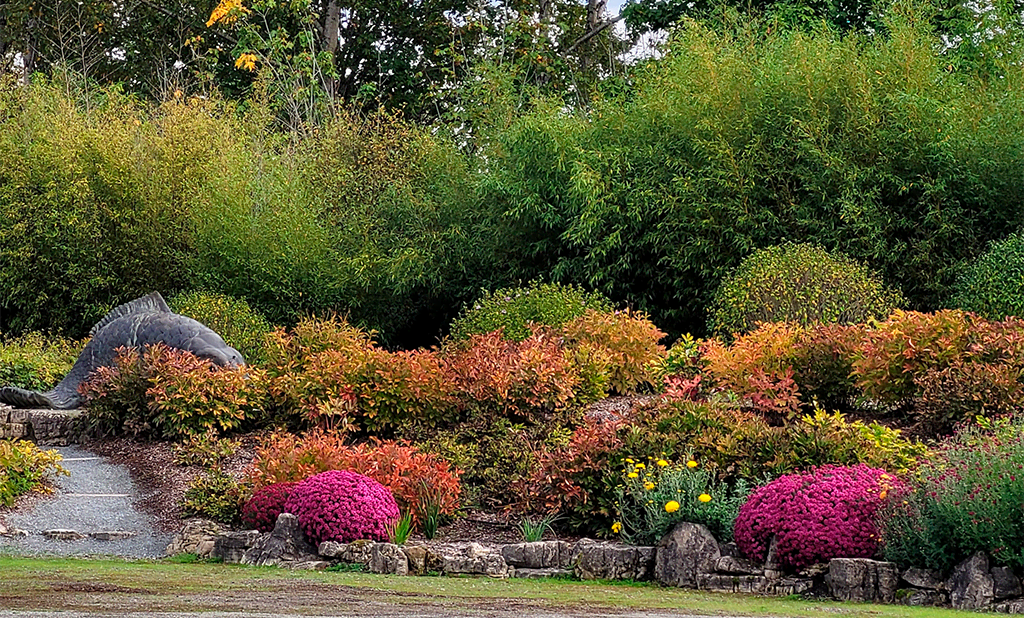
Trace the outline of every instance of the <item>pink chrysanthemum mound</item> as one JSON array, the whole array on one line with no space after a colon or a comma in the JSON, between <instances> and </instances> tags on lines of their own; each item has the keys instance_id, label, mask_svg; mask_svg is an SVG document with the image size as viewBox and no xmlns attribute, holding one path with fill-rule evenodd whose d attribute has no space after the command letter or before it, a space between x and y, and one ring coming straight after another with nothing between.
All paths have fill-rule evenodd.
<instances>
[{"instance_id":1,"label":"pink chrysanthemum mound","mask_svg":"<svg viewBox=\"0 0 1024 618\"><path fill-rule=\"evenodd\" d=\"M307 478L294 486L284 506L285 511L296 516L304 533L315 545L327 540L346 543L361 539L384 541L388 539L388 527L399 518L399 508L390 490L368 477L353 472L336 470L321 473Z\"/></svg>"},{"instance_id":2,"label":"pink chrysanthemum mound","mask_svg":"<svg viewBox=\"0 0 1024 618\"><path fill-rule=\"evenodd\" d=\"M262 532L269 532L274 529L278 516L284 511L285 504L296 482L284 482L270 485L257 490L242 508L241 521L246 528L258 530Z\"/></svg>"},{"instance_id":3,"label":"pink chrysanthemum mound","mask_svg":"<svg viewBox=\"0 0 1024 618\"><path fill-rule=\"evenodd\" d=\"M808 472L786 475L756 490L740 509L735 522L734 539L741 551L749 558L760 561L766 560L772 535L777 537L777 557L783 566L796 569L838 557L873 557L878 549L878 534L875 523L876 512L896 480L883 470L860 464L856 466L824 466Z\"/></svg>"}]
</instances>

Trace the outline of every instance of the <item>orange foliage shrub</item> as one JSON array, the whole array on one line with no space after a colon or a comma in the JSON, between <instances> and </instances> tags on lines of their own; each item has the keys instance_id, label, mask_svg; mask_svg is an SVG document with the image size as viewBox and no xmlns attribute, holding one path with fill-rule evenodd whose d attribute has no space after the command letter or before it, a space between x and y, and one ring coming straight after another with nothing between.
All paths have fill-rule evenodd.
<instances>
[{"instance_id":1,"label":"orange foliage shrub","mask_svg":"<svg viewBox=\"0 0 1024 618\"><path fill-rule=\"evenodd\" d=\"M89 422L105 433L152 434L161 437L174 438L233 430L261 411L263 374L259 369L248 367L233 369L217 367L189 352L159 344L146 347L141 354L135 350L122 350L112 366L99 368L79 389L90 412Z\"/></svg>"},{"instance_id":2,"label":"orange foliage shrub","mask_svg":"<svg viewBox=\"0 0 1024 618\"><path fill-rule=\"evenodd\" d=\"M304 320L290 333L280 329L271 334L268 345L269 392L280 412L287 416L298 414L309 424L351 427L357 426L370 432L390 430L411 421L433 425L455 414L457 400L451 391L449 370L446 362L435 352L427 350L391 353L376 346L371 333L367 333L333 317L327 320Z\"/></svg>"},{"instance_id":3,"label":"orange foliage shrub","mask_svg":"<svg viewBox=\"0 0 1024 618\"><path fill-rule=\"evenodd\" d=\"M607 360L608 382L610 390L623 394L634 391L641 387L651 387L659 382L658 367L666 354L666 348L659 343L666 335L652 323L645 313L626 311L605 312L588 309L584 314L566 323L559 329L570 348L586 347L600 351Z\"/></svg>"},{"instance_id":4,"label":"orange foliage shrub","mask_svg":"<svg viewBox=\"0 0 1024 618\"><path fill-rule=\"evenodd\" d=\"M974 315L957 310L948 310L932 313L906 312L897 310L885 322L872 322L855 350L852 369L857 385L867 397L886 403L899 403L907 400L918 391L913 380L932 369L940 369L964 357L976 338L975 328L981 320Z\"/></svg>"}]
</instances>

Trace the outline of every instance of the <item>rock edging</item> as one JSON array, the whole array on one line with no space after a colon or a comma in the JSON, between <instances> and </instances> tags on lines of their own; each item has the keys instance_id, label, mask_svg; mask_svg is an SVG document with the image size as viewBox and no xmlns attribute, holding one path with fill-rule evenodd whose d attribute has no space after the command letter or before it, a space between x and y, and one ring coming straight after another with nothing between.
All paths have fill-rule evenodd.
<instances>
[{"instance_id":1,"label":"rock edging","mask_svg":"<svg viewBox=\"0 0 1024 618\"><path fill-rule=\"evenodd\" d=\"M1008 567L990 566L988 557L980 551L956 567L947 579L934 570L908 569L900 573L896 564L864 558L840 558L787 575L769 560L764 565L739 557L732 543L719 544L705 527L687 523L678 524L656 547L632 546L584 538L576 543L561 541L488 545L475 542L426 544L402 546L365 540L345 544L326 541L315 549L307 543L292 515L282 514L273 533L227 531L213 522L192 519L168 547L167 554L194 553L201 558L216 558L246 564L274 564L289 568L321 569L339 563L353 564L373 573L396 575L473 575L497 578L520 577L574 577L580 579L654 580L666 586L781 596L810 593L843 601L945 606L1024 614L1022 583Z\"/></svg>"}]
</instances>

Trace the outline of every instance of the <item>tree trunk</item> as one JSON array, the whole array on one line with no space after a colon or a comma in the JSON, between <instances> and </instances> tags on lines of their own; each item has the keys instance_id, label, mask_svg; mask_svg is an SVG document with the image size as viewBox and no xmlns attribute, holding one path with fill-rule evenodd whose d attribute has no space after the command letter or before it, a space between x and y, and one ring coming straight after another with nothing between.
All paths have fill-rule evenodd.
<instances>
[{"instance_id":1,"label":"tree trunk","mask_svg":"<svg viewBox=\"0 0 1024 618\"><path fill-rule=\"evenodd\" d=\"M337 0L329 0L325 14L325 19L322 30L322 39L321 44L323 49L331 53L332 63L336 66L335 56L338 51L340 42L340 7ZM325 75L323 79L325 88L332 99L336 98L338 87L338 79Z\"/></svg>"}]
</instances>

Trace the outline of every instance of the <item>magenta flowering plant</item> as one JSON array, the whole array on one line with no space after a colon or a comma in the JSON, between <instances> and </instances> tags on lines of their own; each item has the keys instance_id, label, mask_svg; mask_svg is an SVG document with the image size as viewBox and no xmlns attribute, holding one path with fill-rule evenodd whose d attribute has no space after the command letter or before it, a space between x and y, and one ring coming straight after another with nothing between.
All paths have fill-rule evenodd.
<instances>
[{"instance_id":1,"label":"magenta flowering plant","mask_svg":"<svg viewBox=\"0 0 1024 618\"><path fill-rule=\"evenodd\" d=\"M278 517L284 510L285 504L296 482L285 482L268 485L257 490L242 508L241 517L242 524L249 529L254 529L263 532L269 532L273 530Z\"/></svg>"},{"instance_id":2,"label":"magenta flowering plant","mask_svg":"<svg viewBox=\"0 0 1024 618\"><path fill-rule=\"evenodd\" d=\"M385 541L389 540L389 528L400 518L399 507L390 490L367 476L348 471L332 470L309 477L294 486L284 506L285 512L292 513L298 518L301 529L315 545L327 540L346 543L362 539Z\"/></svg>"},{"instance_id":3,"label":"magenta flowering plant","mask_svg":"<svg viewBox=\"0 0 1024 618\"><path fill-rule=\"evenodd\" d=\"M840 557L873 557L878 550L878 534L875 521L879 508L890 490L899 485L899 480L880 469L860 464L855 466L822 466L807 472L785 475L754 491L739 511L734 528L734 538L741 551L749 558L760 561L766 560L772 536L777 538L777 556L782 566L794 569Z\"/></svg>"}]
</instances>

